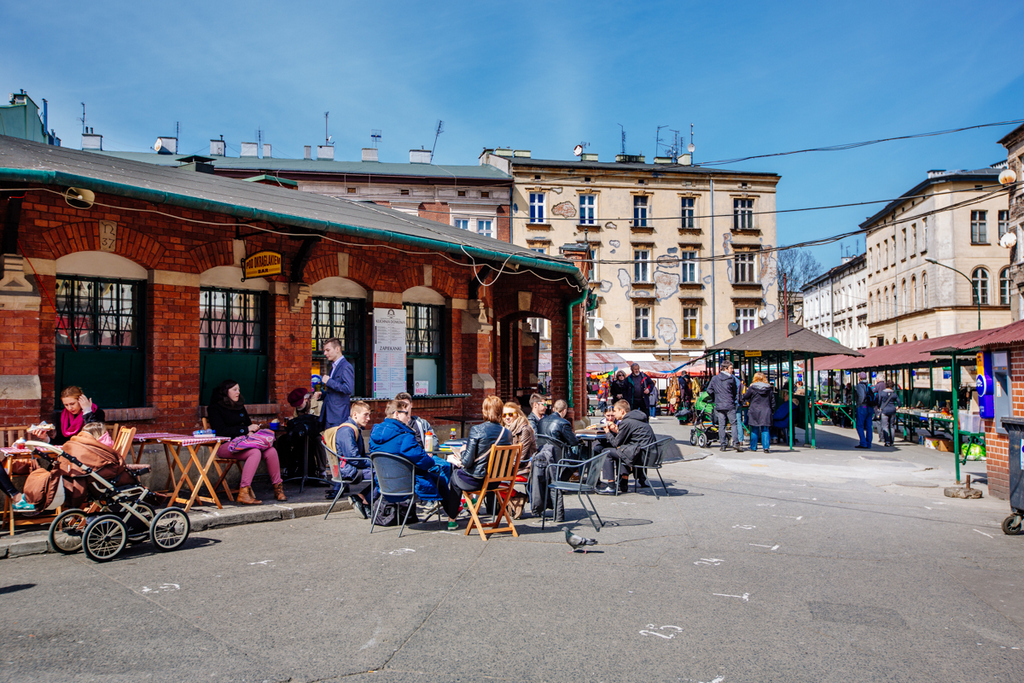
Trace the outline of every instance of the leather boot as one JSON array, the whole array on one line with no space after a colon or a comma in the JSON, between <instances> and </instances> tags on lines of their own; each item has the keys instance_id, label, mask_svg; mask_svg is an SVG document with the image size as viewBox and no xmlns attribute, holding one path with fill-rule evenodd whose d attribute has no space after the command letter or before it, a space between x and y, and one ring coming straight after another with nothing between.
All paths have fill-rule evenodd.
<instances>
[{"instance_id":1,"label":"leather boot","mask_svg":"<svg viewBox=\"0 0 1024 683\"><path fill-rule=\"evenodd\" d=\"M287 497L284 492L283 483L273 484L274 495L277 501L287 501Z\"/></svg>"},{"instance_id":2,"label":"leather boot","mask_svg":"<svg viewBox=\"0 0 1024 683\"><path fill-rule=\"evenodd\" d=\"M251 487L241 487L236 498L236 503L244 505L254 505L261 504L261 501L254 497Z\"/></svg>"}]
</instances>

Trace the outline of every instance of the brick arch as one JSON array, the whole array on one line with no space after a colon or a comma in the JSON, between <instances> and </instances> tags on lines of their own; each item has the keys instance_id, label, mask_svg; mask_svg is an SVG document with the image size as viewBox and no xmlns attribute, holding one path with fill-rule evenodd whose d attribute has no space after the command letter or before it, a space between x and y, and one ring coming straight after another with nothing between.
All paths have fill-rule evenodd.
<instances>
[{"instance_id":1,"label":"brick arch","mask_svg":"<svg viewBox=\"0 0 1024 683\"><path fill-rule=\"evenodd\" d=\"M304 275L304 282L312 284L329 277L341 277L338 267L337 252L321 254L314 257L307 263ZM345 278L358 284L365 289L372 290L373 282L366 279L367 269L355 267L350 255L349 271Z\"/></svg>"},{"instance_id":2,"label":"brick arch","mask_svg":"<svg viewBox=\"0 0 1024 683\"><path fill-rule=\"evenodd\" d=\"M529 309L520 311L518 295L520 289L511 287L493 293L494 299L494 308L500 320L513 320L531 317L545 318L551 320L564 315L564 307L560 298L543 296L540 292L534 291Z\"/></svg>"},{"instance_id":3,"label":"brick arch","mask_svg":"<svg viewBox=\"0 0 1024 683\"><path fill-rule=\"evenodd\" d=\"M190 254L196 267L196 272L201 273L217 266L240 265L234 262L233 240L222 240L215 242L209 242L198 246L191 250Z\"/></svg>"},{"instance_id":4,"label":"brick arch","mask_svg":"<svg viewBox=\"0 0 1024 683\"><path fill-rule=\"evenodd\" d=\"M82 219L52 228L43 233L42 237L50 249L54 259L81 251L101 251L98 221L91 219ZM114 253L137 263L150 270L157 269L166 249L158 240L138 230L119 224L117 228L117 238Z\"/></svg>"}]
</instances>

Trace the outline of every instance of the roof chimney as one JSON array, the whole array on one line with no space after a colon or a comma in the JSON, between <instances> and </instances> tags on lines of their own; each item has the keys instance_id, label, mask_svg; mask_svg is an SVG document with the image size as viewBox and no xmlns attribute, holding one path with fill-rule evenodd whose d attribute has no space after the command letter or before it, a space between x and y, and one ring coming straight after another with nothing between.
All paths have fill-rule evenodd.
<instances>
[{"instance_id":1,"label":"roof chimney","mask_svg":"<svg viewBox=\"0 0 1024 683\"><path fill-rule=\"evenodd\" d=\"M598 153L586 153L584 152L581 156L581 161L589 161L596 162L600 159Z\"/></svg>"},{"instance_id":2,"label":"roof chimney","mask_svg":"<svg viewBox=\"0 0 1024 683\"><path fill-rule=\"evenodd\" d=\"M304 159L309 160L311 160L311 147L310 145L306 145L305 147L304 145Z\"/></svg>"},{"instance_id":3,"label":"roof chimney","mask_svg":"<svg viewBox=\"0 0 1024 683\"><path fill-rule=\"evenodd\" d=\"M430 150L420 149L414 149L409 151L410 157L410 163L416 163L431 164L431 154Z\"/></svg>"},{"instance_id":4,"label":"roof chimney","mask_svg":"<svg viewBox=\"0 0 1024 683\"><path fill-rule=\"evenodd\" d=\"M271 147L272 147L270 143L264 143L262 153L263 158L272 158Z\"/></svg>"},{"instance_id":5,"label":"roof chimney","mask_svg":"<svg viewBox=\"0 0 1024 683\"><path fill-rule=\"evenodd\" d=\"M158 154L177 154L177 138L169 136L159 136L156 144L154 147Z\"/></svg>"},{"instance_id":6,"label":"roof chimney","mask_svg":"<svg viewBox=\"0 0 1024 683\"><path fill-rule=\"evenodd\" d=\"M240 142L241 148L240 157L258 157L258 143L254 142Z\"/></svg>"},{"instance_id":7,"label":"roof chimney","mask_svg":"<svg viewBox=\"0 0 1024 683\"><path fill-rule=\"evenodd\" d=\"M95 150L102 151L102 135L98 135L91 132L92 129L88 129L91 131L82 135L82 150Z\"/></svg>"},{"instance_id":8,"label":"roof chimney","mask_svg":"<svg viewBox=\"0 0 1024 683\"><path fill-rule=\"evenodd\" d=\"M362 148L362 162L375 162L379 161L378 154L378 150L375 148Z\"/></svg>"},{"instance_id":9,"label":"roof chimney","mask_svg":"<svg viewBox=\"0 0 1024 683\"><path fill-rule=\"evenodd\" d=\"M334 147L330 145L317 145L317 160L334 160Z\"/></svg>"},{"instance_id":10,"label":"roof chimney","mask_svg":"<svg viewBox=\"0 0 1024 683\"><path fill-rule=\"evenodd\" d=\"M225 156L225 142L222 137L219 139L210 139L210 156Z\"/></svg>"}]
</instances>

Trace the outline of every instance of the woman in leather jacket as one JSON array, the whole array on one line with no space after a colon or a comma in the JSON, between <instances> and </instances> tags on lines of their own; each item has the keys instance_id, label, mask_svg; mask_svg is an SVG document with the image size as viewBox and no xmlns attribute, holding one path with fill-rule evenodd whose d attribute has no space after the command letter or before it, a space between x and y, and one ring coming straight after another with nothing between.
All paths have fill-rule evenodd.
<instances>
[{"instance_id":1,"label":"woman in leather jacket","mask_svg":"<svg viewBox=\"0 0 1024 683\"><path fill-rule=\"evenodd\" d=\"M473 426L469 432L467 445L455 464L458 469L452 478L452 483L463 491L475 491L479 489L487 473L488 459L492 445L511 445L512 441L510 432L501 425L503 402L499 397L491 395L484 398L482 412L485 422Z\"/></svg>"}]
</instances>

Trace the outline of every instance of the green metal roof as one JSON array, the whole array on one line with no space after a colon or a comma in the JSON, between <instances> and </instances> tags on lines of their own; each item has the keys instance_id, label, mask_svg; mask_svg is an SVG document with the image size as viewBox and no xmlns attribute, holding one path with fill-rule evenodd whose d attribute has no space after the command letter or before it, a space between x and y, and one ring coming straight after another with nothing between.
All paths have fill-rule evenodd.
<instances>
[{"instance_id":1,"label":"green metal roof","mask_svg":"<svg viewBox=\"0 0 1024 683\"><path fill-rule=\"evenodd\" d=\"M573 263L561 257L537 253L525 248L371 203L356 202L177 168L171 168L0 136L0 180L7 182L36 183L60 188L75 187L152 202L226 214L243 220L266 221L303 228L316 232L352 235L381 242L434 250L485 262L506 269L524 268L564 277L570 285L580 291L588 289L583 275Z\"/></svg>"}]
</instances>

